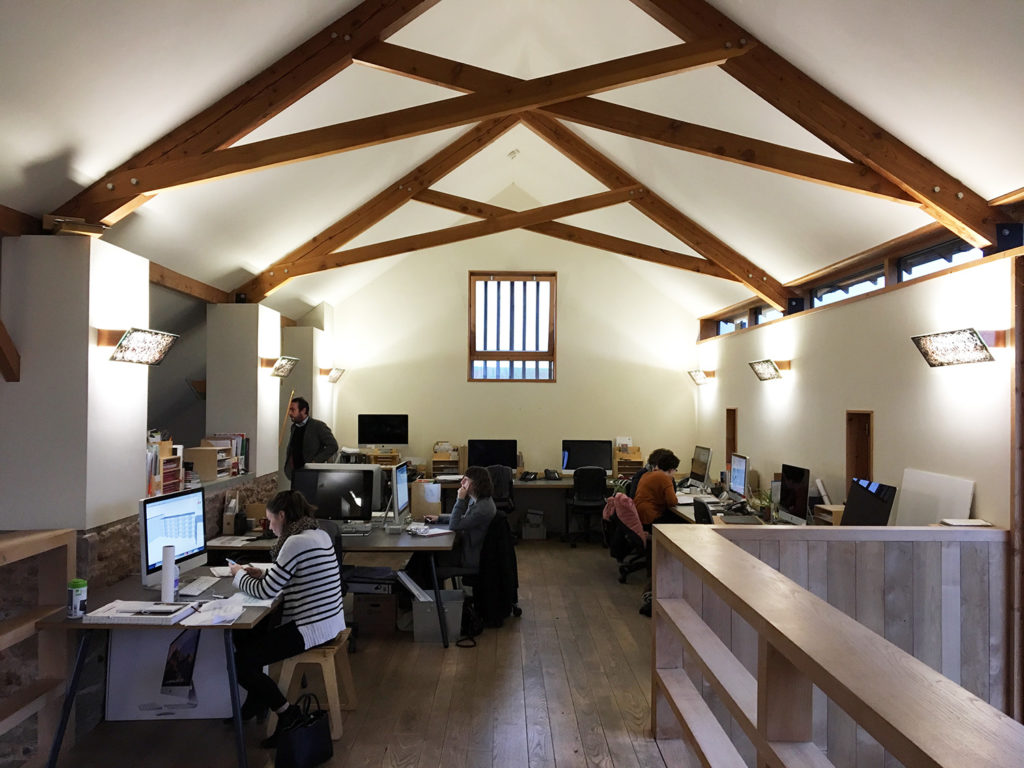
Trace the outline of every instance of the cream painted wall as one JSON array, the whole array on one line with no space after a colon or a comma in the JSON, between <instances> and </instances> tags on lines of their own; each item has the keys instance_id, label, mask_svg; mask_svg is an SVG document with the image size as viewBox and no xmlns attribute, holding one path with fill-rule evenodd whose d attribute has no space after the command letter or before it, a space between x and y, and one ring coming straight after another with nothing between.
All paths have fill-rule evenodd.
<instances>
[{"instance_id":1,"label":"cream painted wall","mask_svg":"<svg viewBox=\"0 0 1024 768\"><path fill-rule=\"evenodd\" d=\"M976 482L973 515L1004 527L1009 525L1010 413L1012 349L995 350L997 362L930 369L909 339L913 335L962 328L1007 329L1011 322L1010 261L1004 260L928 280L889 293L832 307L698 345L701 367L718 371L714 383L698 388L699 438L714 448L714 473L723 468L725 409L737 407L738 451L749 454L764 483L784 462L810 468L812 476L822 478L834 502L845 500L845 411L862 410L874 412L874 480L899 487L905 467L972 479ZM767 357L792 360L792 370L780 381L759 383L746 363Z\"/></svg>"},{"instance_id":2,"label":"cream painted wall","mask_svg":"<svg viewBox=\"0 0 1024 768\"><path fill-rule=\"evenodd\" d=\"M688 458L696 435L694 401L685 371L693 359L697 322L686 310L685 297L673 290L675 270L566 243L527 232L510 232L451 246L347 267L348 293L335 304L335 364L347 369L336 390L336 433L341 445L355 445L357 413L409 413L411 443L405 454L428 460L434 441L449 440L463 445L468 438L516 438L528 469L560 465L560 439L612 439L626 434L646 452L663 445ZM556 383L467 383L468 272L473 269L558 271L558 305L557 324L558 375Z\"/></svg>"}]
</instances>

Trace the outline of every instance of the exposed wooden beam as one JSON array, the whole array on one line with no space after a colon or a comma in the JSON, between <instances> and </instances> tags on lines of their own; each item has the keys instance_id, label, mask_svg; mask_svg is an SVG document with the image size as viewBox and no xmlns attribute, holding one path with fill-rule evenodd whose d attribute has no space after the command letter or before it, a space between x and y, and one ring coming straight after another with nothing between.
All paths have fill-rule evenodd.
<instances>
[{"instance_id":1,"label":"exposed wooden beam","mask_svg":"<svg viewBox=\"0 0 1024 768\"><path fill-rule=\"evenodd\" d=\"M56 213L83 217L92 222L115 223L149 199L130 183L115 182L123 171L166 161L196 156L231 145L351 64L353 53L366 44L391 34L436 4L440 0L366 0L205 110L167 134L61 206ZM117 183L116 194L100 198L96 195L110 183Z\"/></svg>"},{"instance_id":2,"label":"exposed wooden beam","mask_svg":"<svg viewBox=\"0 0 1024 768\"><path fill-rule=\"evenodd\" d=\"M982 197L827 90L765 45L760 45L748 56L723 64L723 70L802 126L849 158L867 165L898 186L920 203L924 211L948 229L976 247L984 247L995 242L995 225L999 216ZM703 39L713 36L744 37L747 33L704 0L631 0L682 39Z\"/></svg>"},{"instance_id":3,"label":"exposed wooden beam","mask_svg":"<svg viewBox=\"0 0 1024 768\"><path fill-rule=\"evenodd\" d=\"M20 381L20 356L13 341L6 329L2 321L0 321L0 374L6 382L15 382Z\"/></svg>"},{"instance_id":4,"label":"exposed wooden beam","mask_svg":"<svg viewBox=\"0 0 1024 768\"><path fill-rule=\"evenodd\" d=\"M647 193L639 184L628 184L600 193L476 222L410 236L333 253L317 261L307 259L292 265L287 271L271 272L263 274L260 290L267 295L295 277L377 259L393 255L426 249L528 226L641 198Z\"/></svg>"},{"instance_id":5,"label":"exposed wooden beam","mask_svg":"<svg viewBox=\"0 0 1024 768\"><path fill-rule=\"evenodd\" d=\"M574 122L669 147L838 188L916 205L917 201L897 186L866 166L787 147L591 98L581 98L544 107L543 111ZM522 82L516 78L429 54L378 41L360 51L355 58L360 62L393 73L467 92L493 90Z\"/></svg>"},{"instance_id":6,"label":"exposed wooden beam","mask_svg":"<svg viewBox=\"0 0 1024 768\"><path fill-rule=\"evenodd\" d=\"M43 232L41 220L6 206L0 205L0 237L39 234Z\"/></svg>"},{"instance_id":7,"label":"exposed wooden beam","mask_svg":"<svg viewBox=\"0 0 1024 768\"><path fill-rule=\"evenodd\" d=\"M212 304L219 303L229 303L233 301L233 294L226 292L167 268L154 262L150 262L150 282L190 296L195 297Z\"/></svg>"},{"instance_id":8,"label":"exposed wooden beam","mask_svg":"<svg viewBox=\"0 0 1024 768\"><path fill-rule=\"evenodd\" d=\"M649 190L643 198L631 202L636 208L705 258L717 264L773 306L783 310L793 293L770 275ZM554 119L545 115L535 113L524 116L524 122L542 137L604 184L611 186L638 183L633 177Z\"/></svg>"},{"instance_id":9,"label":"exposed wooden beam","mask_svg":"<svg viewBox=\"0 0 1024 768\"><path fill-rule=\"evenodd\" d=\"M111 175L105 186L93 191L92 199L98 202L122 197L126 190L147 193L325 156L490 119L696 68L715 64L743 54L757 45L751 41L742 46L735 40L714 38L643 53L518 83L511 87L459 96L427 104L190 157L117 172Z\"/></svg>"},{"instance_id":10,"label":"exposed wooden beam","mask_svg":"<svg viewBox=\"0 0 1024 768\"><path fill-rule=\"evenodd\" d=\"M563 240L618 254L729 280L737 279L717 265L705 259L641 243L570 225L552 221L523 227L530 231ZM490 204L432 190L425 190L413 196L416 201L479 217L497 217L509 214L515 211Z\"/></svg>"},{"instance_id":11,"label":"exposed wooden beam","mask_svg":"<svg viewBox=\"0 0 1024 768\"><path fill-rule=\"evenodd\" d=\"M371 199L285 256L275 262L261 273L237 288L234 292L245 294L247 301L255 303L266 297L261 291L266 273L279 271L298 261L319 258L338 249L403 205L414 195L442 178L519 122L518 118L509 116L479 124L459 137L404 177L391 184Z\"/></svg>"}]
</instances>

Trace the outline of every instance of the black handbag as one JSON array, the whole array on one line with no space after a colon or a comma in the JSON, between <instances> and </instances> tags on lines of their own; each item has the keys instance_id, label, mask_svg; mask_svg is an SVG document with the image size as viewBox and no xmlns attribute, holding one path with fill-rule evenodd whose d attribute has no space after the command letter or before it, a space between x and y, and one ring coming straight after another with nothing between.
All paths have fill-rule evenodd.
<instances>
[{"instance_id":1,"label":"black handbag","mask_svg":"<svg viewBox=\"0 0 1024 768\"><path fill-rule=\"evenodd\" d=\"M296 703L301 715L294 724L279 733L274 768L312 768L325 762L333 756L333 745L330 732L329 713L321 708L318 698L313 694L308 693L301 696Z\"/></svg>"}]
</instances>

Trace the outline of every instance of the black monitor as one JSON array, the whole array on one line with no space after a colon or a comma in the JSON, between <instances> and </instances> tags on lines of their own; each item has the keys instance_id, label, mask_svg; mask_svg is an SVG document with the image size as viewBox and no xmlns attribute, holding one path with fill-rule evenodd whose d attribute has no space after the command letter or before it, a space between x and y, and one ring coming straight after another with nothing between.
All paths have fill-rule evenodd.
<instances>
[{"instance_id":1,"label":"black monitor","mask_svg":"<svg viewBox=\"0 0 1024 768\"><path fill-rule=\"evenodd\" d=\"M407 445L409 441L408 434L408 414L358 414L357 419L357 439L359 444L366 445Z\"/></svg>"},{"instance_id":2,"label":"black monitor","mask_svg":"<svg viewBox=\"0 0 1024 768\"><path fill-rule=\"evenodd\" d=\"M808 469L782 464L779 504L779 517L784 521L798 525L806 525L807 517L809 493L810 473Z\"/></svg>"},{"instance_id":3,"label":"black monitor","mask_svg":"<svg viewBox=\"0 0 1024 768\"><path fill-rule=\"evenodd\" d=\"M517 441L513 439L470 439L467 443L467 461L469 466L487 467L493 465L503 465L515 470L518 465L518 456Z\"/></svg>"},{"instance_id":4,"label":"black monitor","mask_svg":"<svg viewBox=\"0 0 1024 768\"><path fill-rule=\"evenodd\" d=\"M612 458L613 444L611 440L562 440L561 444L562 458L562 470L573 470L586 466L595 466L600 467L610 472L612 468Z\"/></svg>"},{"instance_id":5,"label":"black monitor","mask_svg":"<svg viewBox=\"0 0 1024 768\"><path fill-rule=\"evenodd\" d=\"M292 483L292 488L301 492L317 508L315 516L322 519L341 520L368 520L372 519L373 505L374 477L372 472L346 468L346 465L339 465L337 469L325 470L303 468L295 471Z\"/></svg>"},{"instance_id":6,"label":"black monitor","mask_svg":"<svg viewBox=\"0 0 1024 768\"><path fill-rule=\"evenodd\" d=\"M710 466L712 452L710 448L699 445L695 447L691 463L689 478L688 479L691 484L703 485L707 483L707 479Z\"/></svg>"},{"instance_id":7,"label":"black monitor","mask_svg":"<svg viewBox=\"0 0 1024 768\"><path fill-rule=\"evenodd\" d=\"M888 524L897 489L894 487L861 479L854 478L851 482L840 524L842 526L884 526Z\"/></svg>"}]
</instances>

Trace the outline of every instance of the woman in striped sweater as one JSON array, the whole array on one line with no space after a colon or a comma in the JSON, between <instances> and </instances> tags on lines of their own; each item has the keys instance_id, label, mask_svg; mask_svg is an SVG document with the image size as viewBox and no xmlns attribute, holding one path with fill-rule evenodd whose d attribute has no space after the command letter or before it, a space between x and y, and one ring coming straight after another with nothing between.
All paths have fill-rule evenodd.
<instances>
[{"instance_id":1,"label":"woman in striped sweater","mask_svg":"<svg viewBox=\"0 0 1024 768\"><path fill-rule=\"evenodd\" d=\"M280 624L271 628L233 632L238 683L249 693L242 708L242 719L249 719L271 708L279 715L278 726L274 734L262 743L267 747L276 746L276 735L298 717L298 709L289 703L274 681L262 671L264 666L298 654L308 649L333 639L345 628L340 572L331 535L319 528L313 514L315 510L298 490L281 491L267 504L266 513L270 528L279 537L271 550L272 566L264 572L257 568L232 564L231 569L235 586L247 594L260 599L272 599L281 596Z\"/></svg>"}]
</instances>

